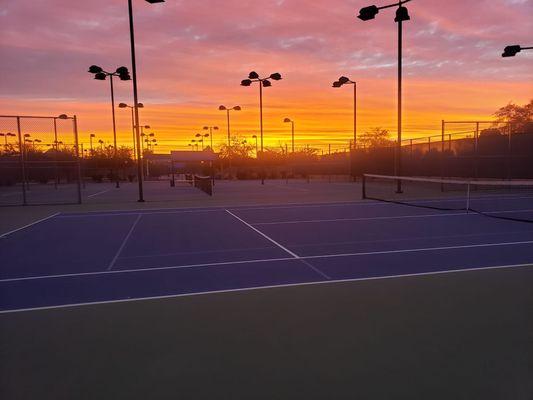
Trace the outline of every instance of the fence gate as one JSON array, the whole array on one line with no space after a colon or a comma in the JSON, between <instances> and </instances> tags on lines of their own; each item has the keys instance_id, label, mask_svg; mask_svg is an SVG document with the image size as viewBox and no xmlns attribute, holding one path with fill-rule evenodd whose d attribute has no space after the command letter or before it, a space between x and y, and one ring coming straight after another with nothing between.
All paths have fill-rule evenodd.
<instances>
[{"instance_id":1,"label":"fence gate","mask_svg":"<svg viewBox=\"0 0 533 400\"><path fill-rule=\"evenodd\" d=\"M81 180L76 117L68 117L63 115L58 117L12 116L0 116L0 188L0 206L23 205L71 204L81 203Z\"/></svg>"}]
</instances>

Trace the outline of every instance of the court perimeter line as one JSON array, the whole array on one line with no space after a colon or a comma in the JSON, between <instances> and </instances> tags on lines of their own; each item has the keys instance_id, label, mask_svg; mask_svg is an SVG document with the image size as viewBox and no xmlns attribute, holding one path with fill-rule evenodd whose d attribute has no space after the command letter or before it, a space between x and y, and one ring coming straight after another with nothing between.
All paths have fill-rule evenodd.
<instances>
[{"instance_id":1,"label":"court perimeter line","mask_svg":"<svg viewBox=\"0 0 533 400\"><path fill-rule=\"evenodd\" d=\"M60 212L56 212L56 213L50 215L46 217L33 222L21 227L5 233L0 235L0 239L4 238L14 233L30 227L34 225L38 224L54 217L60 214Z\"/></svg>"},{"instance_id":2,"label":"court perimeter line","mask_svg":"<svg viewBox=\"0 0 533 400\"><path fill-rule=\"evenodd\" d=\"M302 262L324 278L331 279L330 277L317 268L312 265L308 262L304 260L299 256L295 253L285 247L267 235L251 225L230 211L226 209L225 211L245 225L254 231L292 256L296 259L302 260Z\"/></svg>"},{"instance_id":3,"label":"court perimeter line","mask_svg":"<svg viewBox=\"0 0 533 400\"><path fill-rule=\"evenodd\" d=\"M318 285L333 284L367 281L397 279L413 277L451 274L458 273L505 269L532 267L532 263L520 264L493 266L474 268L464 268L458 267L448 270L395 275L390 275L370 277L321 281L287 284L271 285L243 288L201 292L156 296L92 302L76 303L60 305L8 310L0 310L0 315L3 314L69 308L74 308L87 306L134 302L169 299L183 297L187 297L238 292L247 292L280 288L286 288L312 286Z\"/></svg>"},{"instance_id":4,"label":"court perimeter line","mask_svg":"<svg viewBox=\"0 0 533 400\"><path fill-rule=\"evenodd\" d=\"M443 217L452 216L483 216L478 213L472 211L468 213L464 210L457 210L457 212L440 214L439 213L429 214L394 216L367 217L355 218L324 219L310 220L302 220L271 222L267 222L253 223L254 226L263 225L279 225L288 224L311 223L333 222L350 221L384 220L395 219L418 218ZM482 214L505 214L512 213L533 212L533 209L526 209L524 210L483 211Z\"/></svg>"},{"instance_id":5,"label":"court perimeter line","mask_svg":"<svg viewBox=\"0 0 533 400\"><path fill-rule=\"evenodd\" d=\"M133 232L135 228L140 220L143 214L139 214L135 221L128 232L123 241L117 252L109 265L106 271L110 271L113 267L117 260L119 256Z\"/></svg>"},{"instance_id":6,"label":"court perimeter line","mask_svg":"<svg viewBox=\"0 0 533 400\"><path fill-rule=\"evenodd\" d=\"M266 259L259 259L219 262L217 263L205 263L173 266L157 267L149 267L132 269L101 271L86 272L35 276L0 279L0 283L50 279L89 276L130 273L158 271L178 269L198 268L205 267L215 267L231 265L262 263L285 261L316 259L336 258L390 254L396 254L418 252L425 252L447 250L453 250L469 248L479 248L488 247L509 246L525 244L533 244L533 240L529 241L506 242L496 243L489 243L470 245L447 246L439 247L392 250L372 252L346 253L305 256L293 257L286 257Z\"/></svg>"},{"instance_id":7,"label":"court perimeter line","mask_svg":"<svg viewBox=\"0 0 533 400\"><path fill-rule=\"evenodd\" d=\"M86 196L89 198L97 196L104 193L108 192L113 189L108 189L106 190L102 190L102 191Z\"/></svg>"}]
</instances>

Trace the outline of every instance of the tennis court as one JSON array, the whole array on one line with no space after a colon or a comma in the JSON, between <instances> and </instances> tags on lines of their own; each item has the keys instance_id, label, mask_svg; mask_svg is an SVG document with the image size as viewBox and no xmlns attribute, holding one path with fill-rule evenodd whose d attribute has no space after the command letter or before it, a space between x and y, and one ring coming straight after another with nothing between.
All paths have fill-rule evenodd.
<instances>
[{"instance_id":1,"label":"tennis court","mask_svg":"<svg viewBox=\"0 0 533 400\"><path fill-rule=\"evenodd\" d=\"M290 204L275 206L220 207L96 212L55 214L35 224L3 236L0 240L0 251L3 262L0 271L1 312L5 312L96 303L116 302L292 285L304 285L416 275L439 274L470 270L524 267L533 263L533 224L526 222L533 219L532 195L527 194L471 197L488 213L496 212L519 216L521 220L501 219L453 208L443 210L374 201L318 204ZM458 196L452 195L438 201L452 206L464 200Z\"/></svg>"}]
</instances>

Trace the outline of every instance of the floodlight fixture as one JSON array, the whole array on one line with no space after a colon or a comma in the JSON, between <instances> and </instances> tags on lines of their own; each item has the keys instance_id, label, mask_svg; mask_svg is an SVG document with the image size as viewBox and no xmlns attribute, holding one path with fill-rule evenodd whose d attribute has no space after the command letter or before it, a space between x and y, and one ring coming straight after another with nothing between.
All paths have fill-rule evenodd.
<instances>
[{"instance_id":1,"label":"floodlight fixture","mask_svg":"<svg viewBox=\"0 0 533 400\"><path fill-rule=\"evenodd\" d=\"M502 57L513 57L522 50L529 50L533 49L533 47L523 47L519 45L509 45L511 46L506 46L502 55Z\"/></svg>"},{"instance_id":2,"label":"floodlight fixture","mask_svg":"<svg viewBox=\"0 0 533 400\"><path fill-rule=\"evenodd\" d=\"M251 73L250 71L248 78L251 79L257 79L259 78L259 74L257 72L253 71Z\"/></svg>"},{"instance_id":3,"label":"floodlight fixture","mask_svg":"<svg viewBox=\"0 0 533 400\"><path fill-rule=\"evenodd\" d=\"M251 86L252 82L250 79L245 79L241 81L241 86Z\"/></svg>"},{"instance_id":4,"label":"floodlight fixture","mask_svg":"<svg viewBox=\"0 0 533 400\"><path fill-rule=\"evenodd\" d=\"M127 67L123 66L116 68L116 73L120 75L129 74L129 71Z\"/></svg>"},{"instance_id":5,"label":"floodlight fixture","mask_svg":"<svg viewBox=\"0 0 533 400\"><path fill-rule=\"evenodd\" d=\"M358 18L364 21L370 20L375 18L375 16L379 13L379 9L377 6L373 5L371 6L365 7L360 9L359 14L357 18Z\"/></svg>"},{"instance_id":6,"label":"floodlight fixture","mask_svg":"<svg viewBox=\"0 0 533 400\"><path fill-rule=\"evenodd\" d=\"M90 66L88 72L91 73L96 74L101 72L104 70L100 67L95 65L91 65L93 66Z\"/></svg>"},{"instance_id":7,"label":"floodlight fixture","mask_svg":"<svg viewBox=\"0 0 533 400\"><path fill-rule=\"evenodd\" d=\"M277 73L274 73L270 75L270 79L277 80L275 81L280 80L282 79L282 78L281 74L276 72Z\"/></svg>"},{"instance_id":8,"label":"floodlight fixture","mask_svg":"<svg viewBox=\"0 0 533 400\"><path fill-rule=\"evenodd\" d=\"M405 21L409 21L410 19L410 17L408 13L408 9L406 7L400 6L396 11L396 16L394 21L397 22Z\"/></svg>"}]
</instances>

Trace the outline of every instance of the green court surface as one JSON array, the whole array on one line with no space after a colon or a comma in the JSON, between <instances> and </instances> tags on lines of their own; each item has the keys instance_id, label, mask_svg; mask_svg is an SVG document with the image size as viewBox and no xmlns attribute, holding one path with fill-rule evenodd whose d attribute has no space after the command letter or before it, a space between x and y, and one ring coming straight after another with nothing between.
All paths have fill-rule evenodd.
<instances>
[{"instance_id":1,"label":"green court surface","mask_svg":"<svg viewBox=\"0 0 533 400\"><path fill-rule=\"evenodd\" d=\"M1 397L7 399L282 399L500 399L530 400L533 392L533 321L531 317L533 306L533 270L528 267L508 270L489 270L403 278L278 288L26 312L0 315Z\"/></svg>"}]
</instances>

